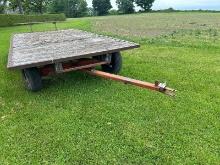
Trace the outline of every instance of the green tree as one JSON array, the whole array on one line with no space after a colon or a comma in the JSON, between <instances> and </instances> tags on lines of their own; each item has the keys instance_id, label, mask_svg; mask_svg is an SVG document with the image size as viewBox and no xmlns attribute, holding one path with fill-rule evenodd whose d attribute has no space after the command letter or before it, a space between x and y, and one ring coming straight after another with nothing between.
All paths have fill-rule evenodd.
<instances>
[{"instance_id":1,"label":"green tree","mask_svg":"<svg viewBox=\"0 0 220 165\"><path fill-rule=\"evenodd\" d=\"M132 13L134 13L135 9L134 11L134 0L116 0L116 4L118 5L119 12L127 14Z\"/></svg>"},{"instance_id":2,"label":"green tree","mask_svg":"<svg viewBox=\"0 0 220 165\"><path fill-rule=\"evenodd\" d=\"M87 2L84 0L70 0L70 3L67 9L68 10L70 14L68 15L71 17L81 17L87 15L87 8L88 10L87 6Z\"/></svg>"},{"instance_id":3,"label":"green tree","mask_svg":"<svg viewBox=\"0 0 220 165\"><path fill-rule=\"evenodd\" d=\"M14 12L17 8L18 9L20 14L24 14L24 8L25 0L9 0L9 6Z\"/></svg>"},{"instance_id":4,"label":"green tree","mask_svg":"<svg viewBox=\"0 0 220 165\"><path fill-rule=\"evenodd\" d=\"M15 11L17 9L18 9L20 14L22 14L26 13L26 14L34 12L32 13L39 13L43 14L44 11L45 13L48 3L49 5L50 0L9 0L9 6Z\"/></svg>"},{"instance_id":5,"label":"green tree","mask_svg":"<svg viewBox=\"0 0 220 165\"><path fill-rule=\"evenodd\" d=\"M94 11L95 11L97 15L104 15L108 14L109 11L112 7L110 0L93 0L92 4L93 4Z\"/></svg>"},{"instance_id":6,"label":"green tree","mask_svg":"<svg viewBox=\"0 0 220 165\"><path fill-rule=\"evenodd\" d=\"M135 3L138 4L136 5L140 7L145 11L150 11L151 8L155 0L135 0Z\"/></svg>"},{"instance_id":7,"label":"green tree","mask_svg":"<svg viewBox=\"0 0 220 165\"><path fill-rule=\"evenodd\" d=\"M24 11L22 5L22 0L16 0L19 10L20 15L21 14L24 14Z\"/></svg>"},{"instance_id":8,"label":"green tree","mask_svg":"<svg viewBox=\"0 0 220 165\"><path fill-rule=\"evenodd\" d=\"M3 14L5 11L7 0L0 0L0 14Z\"/></svg>"},{"instance_id":9,"label":"green tree","mask_svg":"<svg viewBox=\"0 0 220 165\"><path fill-rule=\"evenodd\" d=\"M42 14L46 11L47 7L48 3L49 5L50 0L29 0L31 9L32 12L33 10L33 12Z\"/></svg>"},{"instance_id":10,"label":"green tree","mask_svg":"<svg viewBox=\"0 0 220 165\"><path fill-rule=\"evenodd\" d=\"M93 13L95 13L93 8L91 7L89 7L87 11L88 16L94 16L95 14Z\"/></svg>"},{"instance_id":11,"label":"green tree","mask_svg":"<svg viewBox=\"0 0 220 165\"><path fill-rule=\"evenodd\" d=\"M53 0L50 6L50 12L55 13L66 13L64 14L68 17L81 17L87 15L87 2L84 0Z\"/></svg>"},{"instance_id":12,"label":"green tree","mask_svg":"<svg viewBox=\"0 0 220 165\"><path fill-rule=\"evenodd\" d=\"M49 11L52 13L65 13L64 10L65 12L66 0L55 0L53 1L52 1L49 7Z\"/></svg>"}]
</instances>

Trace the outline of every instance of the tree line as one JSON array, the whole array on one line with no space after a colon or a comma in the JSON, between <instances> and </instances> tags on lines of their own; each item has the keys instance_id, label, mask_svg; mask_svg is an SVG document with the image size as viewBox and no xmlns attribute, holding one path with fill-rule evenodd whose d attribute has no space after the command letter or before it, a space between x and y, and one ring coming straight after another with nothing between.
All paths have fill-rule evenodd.
<instances>
[{"instance_id":1,"label":"tree line","mask_svg":"<svg viewBox=\"0 0 220 165\"><path fill-rule=\"evenodd\" d=\"M88 8L88 4L87 4L86 0L0 0L0 13L4 13L8 11L16 13L17 12L21 14L31 14L35 13L39 14L48 13L63 13L68 17L79 17L97 15L106 15L110 13L119 14L125 14L134 13L135 11L135 3L142 11L146 12L151 10L152 5L155 0L116 0L116 5L118 6L118 10L110 10L112 9L112 5L110 0L93 0L92 3L93 8Z\"/></svg>"}]
</instances>

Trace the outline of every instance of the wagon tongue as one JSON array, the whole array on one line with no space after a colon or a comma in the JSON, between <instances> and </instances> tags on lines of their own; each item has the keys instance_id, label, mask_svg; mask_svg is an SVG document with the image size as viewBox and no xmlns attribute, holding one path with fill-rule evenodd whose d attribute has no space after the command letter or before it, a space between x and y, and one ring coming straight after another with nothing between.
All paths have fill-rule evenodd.
<instances>
[{"instance_id":1,"label":"wagon tongue","mask_svg":"<svg viewBox=\"0 0 220 165\"><path fill-rule=\"evenodd\" d=\"M152 83L142 81L133 79L131 78L121 76L100 71L93 69L83 69L85 70L80 70L87 73L91 75L98 76L103 78L110 79L116 81L122 82L126 84L130 84L136 86L160 92L169 96L175 96L175 94L176 90L174 89L168 88L166 85L166 83L161 83L158 81L157 80L154 84Z\"/></svg>"}]
</instances>

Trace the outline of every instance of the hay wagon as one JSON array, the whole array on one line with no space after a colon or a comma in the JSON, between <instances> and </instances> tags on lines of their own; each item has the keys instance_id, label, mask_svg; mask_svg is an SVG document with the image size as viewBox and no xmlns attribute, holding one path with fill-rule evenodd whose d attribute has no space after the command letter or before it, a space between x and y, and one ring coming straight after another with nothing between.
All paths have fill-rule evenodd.
<instances>
[{"instance_id":1,"label":"hay wagon","mask_svg":"<svg viewBox=\"0 0 220 165\"><path fill-rule=\"evenodd\" d=\"M70 30L63 30L44 32L40 32L16 34L12 37L7 66L10 69L17 69L21 70L24 80L26 88L34 92L41 90L43 86L42 77L49 76L55 74L79 70L90 74L126 83L162 92L168 94L173 94L174 90L166 87L163 83L156 82L154 84L132 79L126 77L115 75L119 73L122 67L122 57L120 53L121 51L140 47L135 43L87 32L78 30L68 29ZM95 66L101 66L101 71L95 70Z\"/></svg>"}]
</instances>

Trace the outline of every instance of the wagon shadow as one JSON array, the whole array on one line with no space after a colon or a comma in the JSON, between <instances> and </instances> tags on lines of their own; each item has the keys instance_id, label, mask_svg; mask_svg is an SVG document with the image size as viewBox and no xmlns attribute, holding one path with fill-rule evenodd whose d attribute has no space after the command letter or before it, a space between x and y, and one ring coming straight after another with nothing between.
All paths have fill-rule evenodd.
<instances>
[{"instance_id":1,"label":"wagon shadow","mask_svg":"<svg viewBox=\"0 0 220 165\"><path fill-rule=\"evenodd\" d=\"M96 77L91 76L85 73L77 72L71 72L69 73L65 73L57 75L51 76L48 78L44 78L43 80L44 90L54 89L67 90L71 90L71 88L74 88L74 90L79 91L81 91L86 88L86 91L91 90L91 92L95 88L100 85L104 82L104 79L103 79Z\"/></svg>"}]
</instances>

